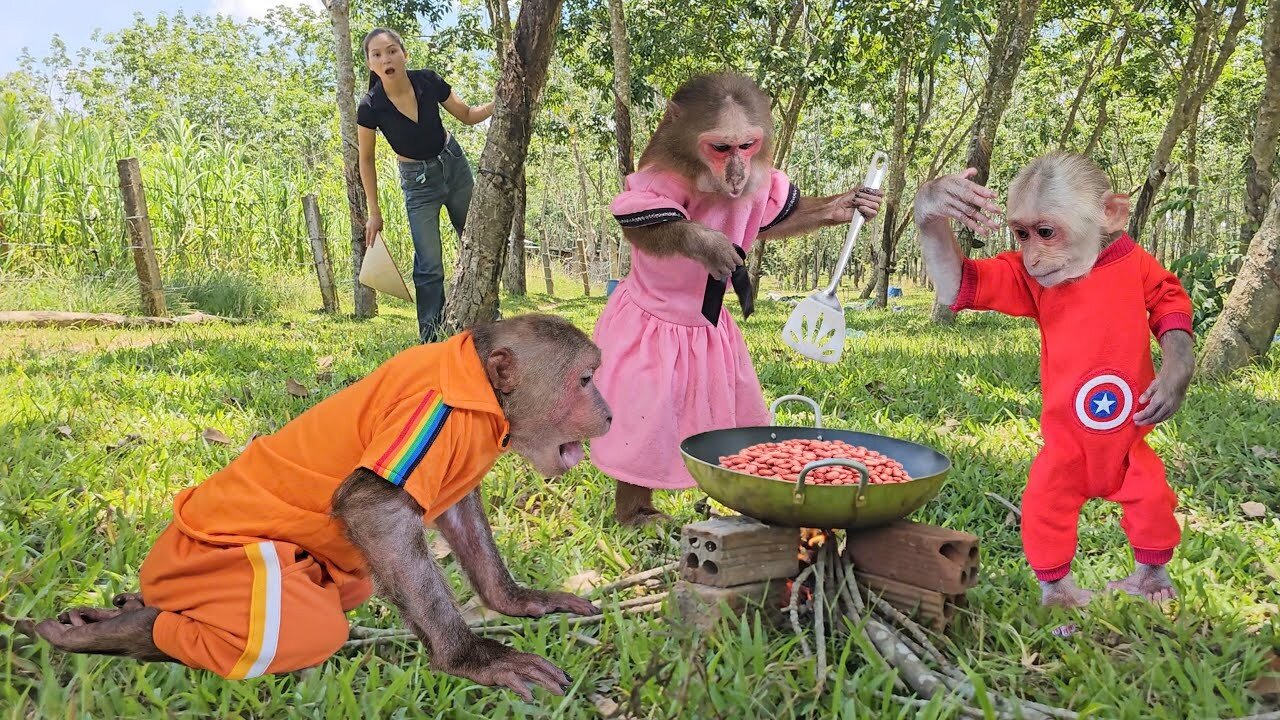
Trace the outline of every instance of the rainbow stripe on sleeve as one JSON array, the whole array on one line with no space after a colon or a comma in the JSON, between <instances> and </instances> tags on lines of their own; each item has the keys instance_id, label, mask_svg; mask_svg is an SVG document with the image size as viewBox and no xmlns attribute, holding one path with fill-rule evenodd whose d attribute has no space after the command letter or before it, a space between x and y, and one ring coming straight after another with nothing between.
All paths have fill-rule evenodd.
<instances>
[{"instance_id":1,"label":"rainbow stripe on sleeve","mask_svg":"<svg viewBox=\"0 0 1280 720\"><path fill-rule=\"evenodd\" d=\"M372 470L397 486L403 486L408 477L425 456L439 434L452 409L444 404L442 396L438 391L431 390L415 410L397 438L375 464Z\"/></svg>"}]
</instances>

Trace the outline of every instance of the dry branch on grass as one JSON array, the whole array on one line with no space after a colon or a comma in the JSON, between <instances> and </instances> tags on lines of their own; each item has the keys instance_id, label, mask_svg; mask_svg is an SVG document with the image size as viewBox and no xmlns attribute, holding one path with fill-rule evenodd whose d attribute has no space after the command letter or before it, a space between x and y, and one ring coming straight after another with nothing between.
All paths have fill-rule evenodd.
<instances>
[{"instance_id":1,"label":"dry branch on grass","mask_svg":"<svg viewBox=\"0 0 1280 720\"><path fill-rule=\"evenodd\" d=\"M130 327L183 325L219 322L235 323L234 319L198 312L172 317L128 316L110 313L92 313L49 311L0 311L0 325L17 325L37 327Z\"/></svg>"}]
</instances>

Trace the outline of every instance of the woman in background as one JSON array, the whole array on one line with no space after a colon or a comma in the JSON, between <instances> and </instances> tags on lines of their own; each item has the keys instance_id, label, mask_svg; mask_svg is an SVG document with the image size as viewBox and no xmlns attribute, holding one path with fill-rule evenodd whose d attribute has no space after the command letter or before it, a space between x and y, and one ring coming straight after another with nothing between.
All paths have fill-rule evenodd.
<instances>
[{"instance_id":1,"label":"woman in background","mask_svg":"<svg viewBox=\"0 0 1280 720\"><path fill-rule=\"evenodd\" d=\"M473 176L466 157L453 135L444 128L439 111L440 104L461 123L472 126L491 116L494 102L476 107L467 105L444 79L430 69L406 70L408 56L400 36L393 30L375 27L363 39L363 49L370 74L368 91L362 98L357 110L360 176L370 206L365 237L368 246L383 226L377 191L378 181L375 159L375 130L380 130L399 159L399 172L414 249L413 276L420 341L425 343L434 341L444 306L444 274L439 217L443 206L455 230L461 238L473 189Z\"/></svg>"}]
</instances>

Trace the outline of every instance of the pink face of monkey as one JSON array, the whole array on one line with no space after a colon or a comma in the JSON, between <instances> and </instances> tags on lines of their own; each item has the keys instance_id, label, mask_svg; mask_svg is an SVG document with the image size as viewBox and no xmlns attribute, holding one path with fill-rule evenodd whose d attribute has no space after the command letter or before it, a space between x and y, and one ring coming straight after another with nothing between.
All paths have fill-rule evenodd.
<instances>
[{"instance_id":1,"label":"pink face of monkey","mask_svg":"<svg viewBox=\"0 0 1280 720\"><path fill-rule=\"evenodd\" d=\"M763 145L764 129L751 123L745 112L735 102L726 104L721 120L714 129L700 134L697 139L699 156L710 171L703 176L710 186L699 187L702 191L719 193L732 198L741 197L756 186L758 173L754 172L753 159Z\"/></svg>"},{"instance_id":2,"label":"pink face of monkey","mask_svg":"<svg viewBox=\"0 0 1280 720\"><path fill-rule=\"evenodd\" d=\"M1096 263L1104 238L1116 236L1124 229L1128 216L1128 197L1110 192L1104 173L1083 159L1048 156L1032 163L1011 183L1006 214L1009 227L1019 245L1027 272L1043 287L1051 287L1085 277Z\"/></svg>"}]
</instances>

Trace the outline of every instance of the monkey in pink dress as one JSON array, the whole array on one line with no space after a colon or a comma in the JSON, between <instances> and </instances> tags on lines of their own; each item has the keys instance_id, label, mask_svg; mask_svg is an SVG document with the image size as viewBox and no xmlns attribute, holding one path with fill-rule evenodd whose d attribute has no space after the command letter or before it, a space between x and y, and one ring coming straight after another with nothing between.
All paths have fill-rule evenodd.
<instances>
[{"instance_id":1,"label":"monkey in pink dress","mask_svg":"<svg viewBox=\"0 0 1280 720\"><path fill-rule=\"evenodd\" d=\"M618 482L616 516L624 524L640 524L663 516L652 507L652 489L676 490L695 485L683 464L678 446L685 437L709 430L768 424L768 415L761 387L740 330L723 303L730 286L747 316L752 312L752 291L744 260L756 241L805 233L823 226L850 222L855 209L872 218L880 205L880 192L862 188L834 197L803 197L782 172L772 168L772 130L768 99L751 80L731 73L697 76L676 91L658 128L642 156L639 171L626 178L624 191L615 198L610 208L631 245L631 273L618 285L596 324L594 339L603 352L597 383L615 413L612 430L592 443L592 464Z\"/></svg>"}]
</instances>

